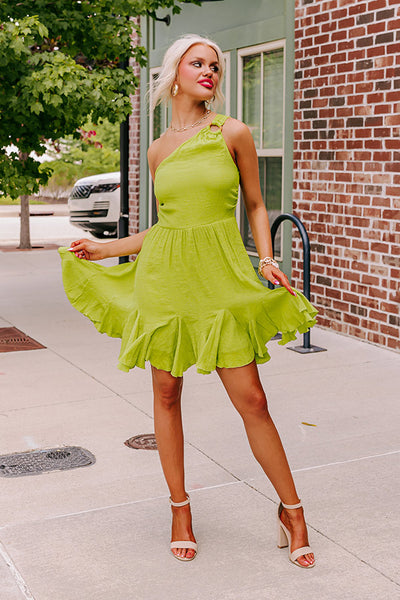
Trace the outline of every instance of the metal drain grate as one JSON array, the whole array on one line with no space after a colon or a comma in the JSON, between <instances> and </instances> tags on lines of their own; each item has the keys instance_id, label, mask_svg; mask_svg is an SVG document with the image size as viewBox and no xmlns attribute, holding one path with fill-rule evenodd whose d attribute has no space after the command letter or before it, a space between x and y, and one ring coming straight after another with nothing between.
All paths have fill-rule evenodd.
<instances>
[{"instance_id":1,"label":"metal drain grate","mask_svg":"<svg viewBox=\"0 0 400 600\"><path fill-rule=\"evenodd\" d=\"M8 352L29 350L46 348L43 345L28 336L16 328L14 327L7 327L3 328L0 328L0 352Z\"/></svg>"},{"instance_id":2,"label":"metal drain grate","mask_svg":"<svg viewBox=\"0 0 400 600\"><path fill-rule=\"evenodd\" d=\"M134 449L138 449L157 450L157 446L156 439L154 434L141 434L130 438L124 442L126 446Z\"/></svg>"},{"instance_id":3,"label":"metal drain grate","mask_svg":"<svg viewBox=\"0 0 400 600\"><path fill-rule=\"evenodd\" d=\"M57 470L65 470L88 466L95 463L95 456L87 450L79 447L71 447L53 448L49 449L30 451L0 456L0 476L5 477L15 477L27 475L32 475Z\"/></svg>"}]
</instances>

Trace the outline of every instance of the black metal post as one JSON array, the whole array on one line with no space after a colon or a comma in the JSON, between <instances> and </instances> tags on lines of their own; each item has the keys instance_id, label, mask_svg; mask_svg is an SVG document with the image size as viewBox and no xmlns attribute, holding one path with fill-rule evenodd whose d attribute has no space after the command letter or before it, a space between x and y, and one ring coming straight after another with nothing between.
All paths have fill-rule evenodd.
<instances>
[{"instance_id":1,"label":"black metal post","mask_svg":"<svg viewBox=\"0 0 400 600\"><path fill-rule=\"evenodd\" d=\"M283 213L275 219L271 229L272 246L274 247L274 241L278 228L283 221L288 220L295 224L301 236L303 249L303 294L310 302L310 245L307 231L301 220L296 216L290 213ZM306 353L326 351L326 349L316 346L311 345L310 340L310 331L303 334L303 346L290 347L289 349L300 353ZM267 282L270 289L274 288L273 283Z\"/></svg>"}]
</instances>

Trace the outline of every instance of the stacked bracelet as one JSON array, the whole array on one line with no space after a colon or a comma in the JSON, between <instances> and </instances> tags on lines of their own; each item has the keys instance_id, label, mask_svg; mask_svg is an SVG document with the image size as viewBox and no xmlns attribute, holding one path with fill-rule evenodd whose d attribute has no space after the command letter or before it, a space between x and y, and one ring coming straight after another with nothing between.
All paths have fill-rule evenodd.
<instances>
[{"instance_id":1,"label":"stacked bracelet","mask_svg":"<svg viewBox=\"0 0 400 600\"><path fill-rule=\"evenodd\" d=\"M261 275L259 276L263 276L262 270L265 266L270 265L274 266L275 268L279 268L279 266L278 264L273 258L269 257L265 257L259 261L258 272Z\"/></svg>"}]
</instances>

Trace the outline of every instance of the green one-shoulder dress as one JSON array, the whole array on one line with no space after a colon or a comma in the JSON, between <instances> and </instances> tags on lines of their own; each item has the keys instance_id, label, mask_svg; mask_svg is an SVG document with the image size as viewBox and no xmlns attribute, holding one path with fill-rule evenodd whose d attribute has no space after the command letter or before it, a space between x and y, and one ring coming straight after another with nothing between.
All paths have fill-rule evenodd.
<instances>
[{"instance_id":1,"label":"green one-shoulder dress","mask_svg":"<svg viewBox=\"0 0 400 600\"><path fill-rule=\"evenodd\" d=\"M194 363L199 373L208 374L217 367L239 367L253 362L262 363L270 359L265 343L279 331L283 334L281 344L295 339L296 331L302 333L315 324L316 310L299 291L295 298L284 288L270 290L258 279L244 247L235 218L235 209L238 197L239 174L222 135L222 126L228 117L218 114L211 123L219 128L207 126L183 143L158 166L155 176L155 193L159 203L158 221L147 233L140 253L134 262L108 267L77 258L65 248L60 248L65 291L72 305L91 320L99 331L122 339L118 365L124 372L136 366L144 368L147 360L156 368L168 371L177 378Z\"/></svg>"}]
</instances>

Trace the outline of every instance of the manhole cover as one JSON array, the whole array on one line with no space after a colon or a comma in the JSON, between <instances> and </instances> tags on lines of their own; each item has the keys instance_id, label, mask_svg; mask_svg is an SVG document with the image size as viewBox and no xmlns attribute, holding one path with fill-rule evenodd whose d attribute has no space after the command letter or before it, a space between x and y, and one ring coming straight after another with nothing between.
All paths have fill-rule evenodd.
<instances>
[{"instance_id":1,"label":"manhole cover","mask_svg":"<svg viewBox=\"0 0 400 600\"><path fill-rule=\"evenodd\" d=\"M0 328L0 352L8 352L29 350L46 348L43 345L28 336L16 328L14 327L7 327L3 328Z\"/></svg>"},{"instance_id":2,"label":"manhole cover","mask_svg":"<svg viewBox=\"0 0 400 600\"><path fill-rule=\"evenodd\" d=\"M5 455L0 455L0 476L7 477L16 477L26 475L32 475L57 470L65 470L88 466L95 463L95 456L87 450L79 447L71 447L55 448L31 451Z\"/></svg>"},{"instance_id":3,"label":"manhole cover","mask_svg":"<svg viewBox=\"0 0 400 600\"><path fill-rule=\"evenodd\" d=\"M140 449L157 450L157 446L156 439L154 434L141 434L130 438L124 442L126 446L135 449Z\"/></svg>"}]
</instances>

